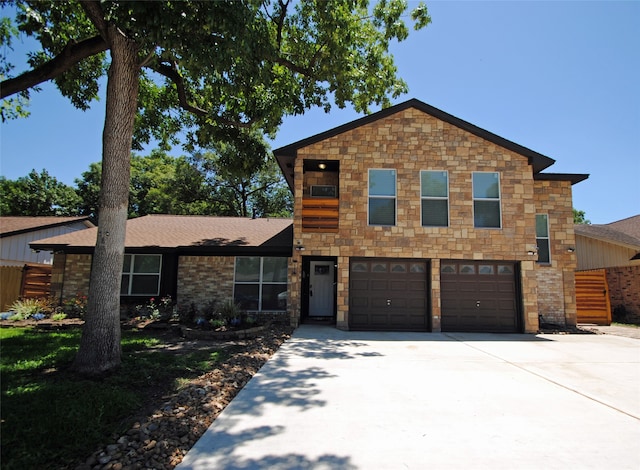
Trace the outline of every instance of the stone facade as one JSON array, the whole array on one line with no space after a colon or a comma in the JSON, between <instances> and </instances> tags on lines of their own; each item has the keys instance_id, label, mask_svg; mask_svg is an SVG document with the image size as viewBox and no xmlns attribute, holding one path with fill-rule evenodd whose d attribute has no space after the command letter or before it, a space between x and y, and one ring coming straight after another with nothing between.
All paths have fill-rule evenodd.
<instances>
[{"instance_id":1,"label":"stone facade","mask_svg":"<svg viewBox=\"0 0 640 470\"><path fill-rule=\"evenodd\" d=\"M626 320L640 325L640 265L633 266L627 266L611 268L606 268L607 282L609 287L609 291L611 307L614 312L622 306L626 314ZM614 313L614 321L616 319Z\"/></svg>"},{"instance_id":2,"label":"stone facade","mask_svg":"<svg viewBox=\"0 0 640 470\"><path fill-rule=\"evenodd\" d=\"M548 181L534 182L532 168L523 156L414 108L410 108L298 149L294 172L294 243L305 247L305 252L295 251L290 276L290 311L294 324L300 317L301 276L294 266L302 266L302 255L337 257L337 327L348 328L349 294L349 258L354 257L389 257L431 260L431 324L433 331L440 331L439 261L443 259L506 260L519 262L524 331L535 332L538 328L538 315L541 308L553 310L555 319L575 323L575 304L569 271L573 271L575 260L565 247L573 242L571 187L569 182ZM337 160L339 164L339 228L337 233L316 233L303 231L301 219L302 198L307 196L311 184L331 184L328 179L322 179L317 172L304 172L304 160ZM444 228L423 227L421 223L420 170L447 170L449 182L449 226ZM369 226L368 221L368 169L396 169L396 226ZM472 172L498 172L500 176L501 229L474 228L472 181ZM536 247L535 213L548 213L551 227L552 262L544 274L530 253ZM538 284L541 280L547 292L553 292L553 306L547 307L543 298L538 296ZM547 279L562 279L553 286Z\"/></svg>"},{"instance_id":3,"label":"stone facade","mask_svg":"<svg viewBox=\"0 0 640 470\"><path fill-rule=\"evenodd\" d=\"M222 301L233 298L235 257L231 256L180 256L178 263L177 290L177 301L178 308L189 308L192 303L197 307L202 307L215 300Z\"/></svg>"}]
</instances>

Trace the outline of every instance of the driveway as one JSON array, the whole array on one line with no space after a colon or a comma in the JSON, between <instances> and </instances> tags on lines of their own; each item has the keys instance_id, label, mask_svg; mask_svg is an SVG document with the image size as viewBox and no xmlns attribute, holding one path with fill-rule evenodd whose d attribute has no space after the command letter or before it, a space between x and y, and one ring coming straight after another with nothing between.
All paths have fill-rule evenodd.
<instances>
[{"instance_id":1,"label":"driveway","mask_svg":"<svg viewBox=\"0 0 640 470\"><path fill-rule=\"evenodd\" d=\"M485 469L640 469L640 340L610 335L524 335L343 332L330 327L302 326L259 371L187 454L178 469L457 469L462 468Z\"/></svg>"}]
</instances>

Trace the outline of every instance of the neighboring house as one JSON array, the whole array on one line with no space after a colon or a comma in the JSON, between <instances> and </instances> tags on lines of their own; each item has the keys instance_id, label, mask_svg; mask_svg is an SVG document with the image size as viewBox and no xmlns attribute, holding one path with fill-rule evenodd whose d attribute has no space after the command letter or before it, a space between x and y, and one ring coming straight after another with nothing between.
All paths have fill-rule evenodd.
<instances>
[{"instance_id":1,"label":"neighboring house","mask_svg":"<svg viewBox=\"0 0 640 470\"><path fill-rule=\"evenodd\" d=\"M542 173L555 161L416 100L411 100L274 151L275 156L294 195L294 216L292 220L162 216L150 216L128 221L122 293L124 302L169 293L183 307L232 296L248 310L267 312L287 311L292 324L320 320L342 329L377 330L537 332L540 320L565 325L576 325L574 236L571 186L589 177L583 174ZM31 243L34 248L56 250L54 269L59 274L58 292L64 297L87 291L92 248L96 238L95 231Z\"/></svg>"},{"instance_id":2,"label":"neighboring house","mask_svg":"<svg viewBox=\"0 0 640 470\"><path fill-rule=\"evenodd\" d=\"M49 283L53 253L46 251L34 251L28 246L31 241L86 229L94 226L87 217L60 217L48 216L36 217L0 217L0 282L1 286L0 301L0 308L5 309L20 297L34 297L47 296L49 292Z\"/></svg>"},{"instance_id":3,"label":"neighboring house","mask_svg":"<svg viewBox=\"0 0 640 470\"><path fill-rule=\"evenodd\" d=\"M609 310L598 316L585 307L585 313L578 311L578 320L584 322L609 323L612 317L640 323L640 214L625 219L607 224L580 224L575 226L577 263L577 274L578 289L593 284L597 273L592 270L602 271L602 284L591 287L592 297L596 293L606 293ZM580 286L583 278L584 285Z\"/></svg>"},{"instance_id":4,"label":"neighboring house","mask_svg":"<svg viewBox=\"0 0 640 470\"><path fill-rule=\"evenodd\" d=\"M127 221L125 257L122 276L121 295L123 305L144 303L151 297L171 296L184 310L192 306L201 309L215 300L223 301L234 297L246 310L271 313L286 312L287 271L292 249L292 228L290 219L251 219L228 217L149 215ZM87 231L37 241L31 244L32 248L56 252L53 270L52 293L61 300L88 293L93 250L96 242L98 227Z\"/></svg>"},{"instance_id":5,"label":"neighboring house","mask_svg":"<svg viewBox=\"0 0 640 470\"><path fill-rule=\"evenodd\" d=\"M326 318L342 329L444 331L537 332L540 315L544 321L568 326L576 323L574 271L576 267L571 185L586 179L589 175L542 173L554 160L475 126L415 99L273 151L294 195L294 251L292 265L301 267L290 274L289 307L294 322Z\"/></svg>"}]
</instances>

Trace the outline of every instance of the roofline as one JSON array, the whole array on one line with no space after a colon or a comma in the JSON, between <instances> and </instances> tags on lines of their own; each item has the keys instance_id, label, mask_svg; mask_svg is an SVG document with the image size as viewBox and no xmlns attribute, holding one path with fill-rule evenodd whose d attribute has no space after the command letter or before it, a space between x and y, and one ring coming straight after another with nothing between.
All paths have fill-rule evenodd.
<instances>
[{"instance_id":1,"label":"roofline","mask_svg":"<svg viewBox=\"0 0 640 470\"><path fill-rule=\"evenodd\" d=\"M607 243L624 247L633 250L640 251L640 240L636 243L632 243L623 241L614 239L603 235L584 232L576 231L574 227L574 232L576 237L580 236L583 237L601 241ZM635 238L620 232L619 233L628 237L632 239ZM595 226L602 226L607 224L599 224Z\"/></svg>"},{"instance_id":2,"label":"roofline","mask_svg":"<svg viewBox=\"0 0 640 470\"><path fill-rule=\"evenodd\" d=\"M25 233L33 232L45 229L68 225L75 223L82 222L89 222L91 225L87 228L92 228L96 226L91 220L90 215L85 217L80 217L76 219L72 220L68 220L64 222L59 222L51 223L30 228L17 230L10 232L0 233L0 238L11 236L19 235Z\"/></svg>"},{"instance_id":3,"label":"roofline","mask_svg":"<svg viewBox=\"0 0 640 470\"><path fill-rule=\"evenodd\" d=\"M583 181L589 178L590 174L581 174L559 173L539 173L534 175L534 180L545 181L569 181L573 185Z\"/></svg>"},{"instance_id":4,"label":"roofline","mask_svg":"<svg viewBox=\"0 0 640 470\"><path fill-rule=\"evenodd\" d=\"M156 247L152 246L142 247L125 247L125 253L130 254L141 254L145 253L154 254L175 254L179 256L183 255L206 256L237 256L270 255L291 257L293 252L293 245L289 246L248 246L244 247L240 246L220 246L208 247L200 246L192 247L188 246L168 247ZM95 247L60 245L40 245L36 243L29 246L34 250L43 251L51 251L55 253L74 254L86 254L93 255Z\"/></svg>"},{"instance_id":5,"label":"roofline","mask_svg":"<svg viewBox=\"0 0 640 470\"><path fill-rule=\"evenodd\" d=\"M555 164L555 160L497 135L454 116L414 98L399 104L392 106L321 133L315 135L274 150L273 153L288 181L286 170L281 164L280 157L296 158L298 149L302 148L384 118L410 108L415 108L430 115L482 138L528 158L529 164L533 166L534 175Z\"/></svg>"}]
</instances>

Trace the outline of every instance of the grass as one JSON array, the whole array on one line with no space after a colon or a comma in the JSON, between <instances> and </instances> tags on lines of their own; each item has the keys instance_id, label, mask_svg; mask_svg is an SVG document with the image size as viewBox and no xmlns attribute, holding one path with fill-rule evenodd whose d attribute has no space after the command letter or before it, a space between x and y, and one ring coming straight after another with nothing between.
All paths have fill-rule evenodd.
<instances>
[{"instance_id":1,"label":"grass","mask_svg":"<svg viewBox=\"0 0 640 470\"><path fill-rule=\"evenodd\" d=\"M132 418L141 407L150 393L179 387L184 381L197 376L212 368L215 363L222 359L219 352L197 351L181 354L168 353L160 349L149 349L161 342L160 338L138 331L124 331L122 341L122 365L117 372L99 381L84 379L67 372L79 345L80 330L40 331L28 328L4 328L0 330L1 438L1 461L3 470L33 468L62 468L89 456L97 447L111 436L123 432L130 427Z\"/></svg>"}]
</instances>

